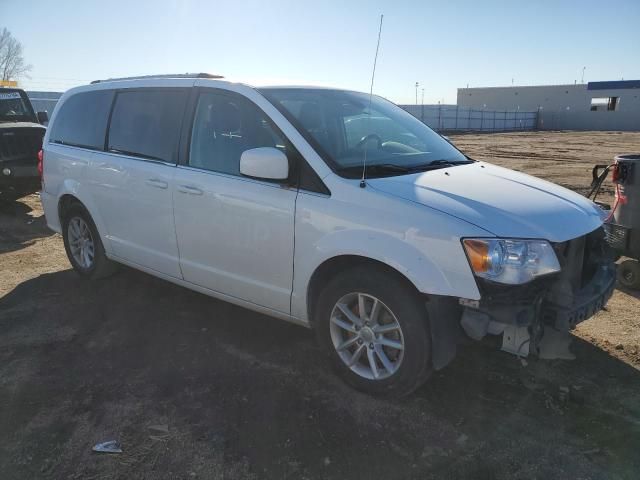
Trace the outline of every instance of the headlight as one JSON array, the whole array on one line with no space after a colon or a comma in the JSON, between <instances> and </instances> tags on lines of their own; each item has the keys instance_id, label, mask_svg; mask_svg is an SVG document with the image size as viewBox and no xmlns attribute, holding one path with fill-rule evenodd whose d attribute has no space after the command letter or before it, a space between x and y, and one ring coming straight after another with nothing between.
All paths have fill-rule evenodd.
<instances>
[{"instance_id":1,"label":"headlight","mask_svg":"<svg viewBox=\"0 0 640 480\"><path fill-rule=\"evenodd\" d=\"M557 257L551 245L545 240L489 239L464 239L463 244L471 267L475 275L496 282L507 284L524 284L540 276L561 271Z\"/></svg>"}]
</instances>

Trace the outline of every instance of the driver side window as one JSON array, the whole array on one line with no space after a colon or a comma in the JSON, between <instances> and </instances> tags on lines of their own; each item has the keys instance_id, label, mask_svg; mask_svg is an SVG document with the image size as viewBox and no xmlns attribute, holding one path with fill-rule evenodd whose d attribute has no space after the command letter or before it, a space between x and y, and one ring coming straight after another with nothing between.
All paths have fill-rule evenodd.
<instances>
[{"instance_id":1,"label":"driver side window","mask_svg":"<svg viewBox=\"0 0 640 480\"><path fill-rule=\"evenodd\" d=\"M263 113L253 104L239 95L207 92L200 95L197 103L190 145L189 160L189 165L198 168L233 175L240 176L240 158L243 152L249 149L261 147L273 147L285 151L285 141L281 134L275 129Z\"/></svg>"}]
</instances>

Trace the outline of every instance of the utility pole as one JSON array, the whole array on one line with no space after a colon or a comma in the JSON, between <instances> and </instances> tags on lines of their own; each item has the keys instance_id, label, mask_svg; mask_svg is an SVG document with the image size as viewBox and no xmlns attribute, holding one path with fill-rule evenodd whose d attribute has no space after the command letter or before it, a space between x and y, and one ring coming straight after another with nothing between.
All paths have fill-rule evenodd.
<instances>
[{"instance_id":1,"label":"utility pole","mask_svg":"<svg viewBox=\"0 0 640 480\"><path fill-rule=\"evenodd\" d=\"M418 92L419 82L416 82L415 85L415 102L417 106L418 104Z\"/></svg>"}]
</instances>

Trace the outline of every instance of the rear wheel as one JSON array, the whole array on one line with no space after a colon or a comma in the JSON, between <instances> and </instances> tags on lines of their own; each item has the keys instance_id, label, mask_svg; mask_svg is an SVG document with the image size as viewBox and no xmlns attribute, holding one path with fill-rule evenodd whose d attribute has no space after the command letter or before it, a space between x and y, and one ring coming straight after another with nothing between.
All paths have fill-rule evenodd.
<instances>
[{"instance_id":1,"label":"rear wheel","mask_svg":"<svg viewBox=\"0 0 640 480\"><path fill-rule=\"evenodd\" d=\"M390 272L368 267L356 267L341 274L329 282L319 296L314 320L319 341L331 360L339 375L348 383L358 389L375 395L400 396L409 394L427 379L431 371L431 345L426 311L423 300L409 284Z\"/></svg>"},{"instance_id":2,"label":"rear wheel","mask_svg":"<svg viewBox=\"0 0 640 480\"><path fill-rule=\"evenodd\" d=\"M618 280L620 284L628 288L640 289L640 263L635 260L628 259L624 261L619 265L618 270Z\"/></svg>"},{"instance_id":3,"label":"rear wheel","mask_svg":"<svg viewBox=\"0 0 640 480\"><path fill-rule=\"evenodd\" d=\"M94 279L108 276L116 270L116 264L107 258L99 235L89 213L81 205L77 204L70 207L63 218L62 227L63 239L66 252L72 266L82 276Z\"/></svg>"}]
</instances>

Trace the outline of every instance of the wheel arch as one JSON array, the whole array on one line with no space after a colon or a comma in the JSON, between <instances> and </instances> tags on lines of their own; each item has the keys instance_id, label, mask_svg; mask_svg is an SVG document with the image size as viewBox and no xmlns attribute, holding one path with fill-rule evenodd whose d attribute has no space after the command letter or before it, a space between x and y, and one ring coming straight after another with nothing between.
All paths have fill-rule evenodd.
<instances>
[{"instance_id":1,"label":"wheel arch","mask_svg":"<svg viewBox=\"0 0 640 480\"><path fill-rule=\"evenodd\" d=\"M379 260L355 254L344 254L332 257L321 263L314 271L310 278L307 290L306 298L307 312L309 323L313 326L314 320L313 318L318 297L324 284L340 272L352 268L360 266L367 266L384 272L395 277L419 295L427 295L421 293L415 284L404 274L392 266Z\"/></svg>"},{"instance_id":2,"label":"wheel arch","mask_svg":"<svg viewBox=\"0 0 640 480\"><path fill-rule=\"evenodd\" d=\"M63 219L68 211L74 204L78 204L83 208L88 211L88 210L81 200L74 195L69 193L65 193L59 198L58 203L58 214L60 222L62 223Z\"/></svg>"},{"instance_id":3,"label":"wheel arch","mask_svg":"<svg viewBox=\"0 0 640 480\"><path fill-rule=\"evenodd\" d=\"M84 198L75 191L66 190L59 196L57 204L57 212L60 225L62 226L64 216L73 205L78 205L85 210L90 217L95 226L102 241L104 249L107 254L110 252L110 243L108 238L106 235L106 229L98 213L96 208L92 208L91 202Z\"/></svg>"},{"instance_id":4,"label":"wheel arch","mask_svg":"<svg viewBox=\"0 0 640 480\"><path fill-rule=\"evenodd\" d=\"M393 276L424 299L425 313L425 319L428 323L431 336L431 358L435 370L440 370L450 363L456 355L456 347L460 333L458 320L461 312L456 297L436 295L421 292L417 285L406 275L392 266L382 261L359 255L337 255L326 260L316 268L311 277L307 291L307 296L306 300L309 325L314 328L314 314L321 289L326 282L341 271L358 266L367 265Z\"/></svg>"}]
</instances>

